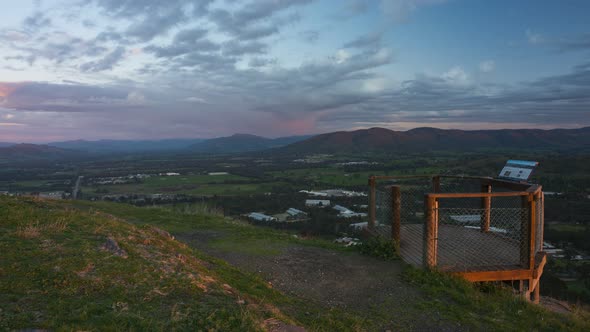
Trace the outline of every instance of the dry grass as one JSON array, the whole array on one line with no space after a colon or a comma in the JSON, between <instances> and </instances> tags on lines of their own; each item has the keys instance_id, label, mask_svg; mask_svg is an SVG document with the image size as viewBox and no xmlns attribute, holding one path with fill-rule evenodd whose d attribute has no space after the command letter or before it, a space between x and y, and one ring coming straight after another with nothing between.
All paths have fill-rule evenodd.
<instances>
[{"instance_id":1,"label":"dry grass","mask_svg":"<svg viewBox=\"0 0 590 332\"><path fill-rule=\"evenodd\" d=\"M18 226L15 232L15 235L20 238L28 239L39 238L43 234L53 234L62 232L66 230L69 224L64 220L60 218L60 220L48 223L41 223L37 221L27 224Z\"/></svg>"},{"instance_id":2,"label":"dry grass","mask_svg":"<svg viewBox=\"0 0 590 332\"><path fill-rule=\"evenodd\" d=\"M23 226L19 226L15 232L15 235L21 238L27 239L38 238L41 234L40 226L39 226L38 222L35 224L30 224Z\"/></svg>"}]
</instances>

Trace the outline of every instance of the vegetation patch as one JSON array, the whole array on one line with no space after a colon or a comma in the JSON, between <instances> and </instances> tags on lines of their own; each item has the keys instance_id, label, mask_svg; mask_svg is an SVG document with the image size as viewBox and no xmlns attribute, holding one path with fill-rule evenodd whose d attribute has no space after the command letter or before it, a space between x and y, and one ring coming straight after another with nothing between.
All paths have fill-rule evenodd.
<instances>
[{"instance_id":1,"label":"vegetation patch","mask_svg":"<svg viewBox=\"0 0 590 332\"><path fill-rule=\"evenodd\" d=\"M566 315L550 312L540 306L531 304L516 296L512 290L500 284L482 283L470 283L460 278L434 271L426 271L408 266L403 275L404 280L422 290L426 297L419 307L437 311L447 319L459 322L464 325L473 327L478 330L517 331L588 331L590 327L590 314L583 312L579 312L574 315Z\"/></svg>"},{"instance_id":2,"label":"vegetation patch","mask_svg":"<svg viewBox=\"0 0 590 332\"><path fill-rule=\"evenodd\" d=\"M379 237L372 237L355 246L360 253L370 256L385 260L395 260L399 258L395 245L391 240L387 240L383 238Z\"/></svg>"}]
</instances>

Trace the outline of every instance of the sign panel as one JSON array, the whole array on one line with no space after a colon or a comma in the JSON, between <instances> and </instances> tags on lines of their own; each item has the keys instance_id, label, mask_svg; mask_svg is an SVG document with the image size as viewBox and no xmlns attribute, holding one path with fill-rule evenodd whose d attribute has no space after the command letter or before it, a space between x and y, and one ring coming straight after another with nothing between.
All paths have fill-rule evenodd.
<instances>
[{"instance_id":1,"label":"sign panel","mask_svg":"<svg viewBox=\"0 0 590 332\"><path fill-rule=\"evenodd\" d=\"M499 178L515 181L528 181L534 169L538 164L538 162L532 161L509 160L504 167L500 173Z\"/></svg>"}]
</instances>

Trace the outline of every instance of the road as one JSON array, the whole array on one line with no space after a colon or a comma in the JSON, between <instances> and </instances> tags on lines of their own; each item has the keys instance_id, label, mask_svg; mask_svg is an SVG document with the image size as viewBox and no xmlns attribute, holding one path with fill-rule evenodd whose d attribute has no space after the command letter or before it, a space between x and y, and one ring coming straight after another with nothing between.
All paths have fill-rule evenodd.
<instances>
[{"instance_id":1,"label":"road","mask_svg":"<svg viewBox=\"0 0 590 332\"><path fill-rule=\"evenodd\" d=\"M82 181L83 176L78 176L78 177L75 184L74 188L72 192L72 197L73 199L77 199L80 187L81 179Z\"/></svg>"}]
</instances>

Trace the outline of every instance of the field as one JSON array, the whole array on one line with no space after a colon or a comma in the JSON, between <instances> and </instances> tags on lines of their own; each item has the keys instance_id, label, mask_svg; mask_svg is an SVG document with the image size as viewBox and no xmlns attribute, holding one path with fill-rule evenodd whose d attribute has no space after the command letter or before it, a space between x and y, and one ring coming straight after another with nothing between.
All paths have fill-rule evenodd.
<instances>
[{"instance_id":1,"label":"field","mask_svg":"<svg viewBox=\"0 0 590 332\"><path fill-rule=\"evenodd\" d=\"M101 193L118 194L182 194L202 196L210 196L217 195L226 196L251 194L269 192L274 188L282 186L285 183L277 182L260 182L248 177L230 175L193 175L171 176L154 176L146 179L141 182L128 184L104 185L91 187L83 186L82 191L89 194L96 193L99 188Z\"/></svg>"}]
</instances>

